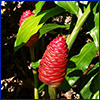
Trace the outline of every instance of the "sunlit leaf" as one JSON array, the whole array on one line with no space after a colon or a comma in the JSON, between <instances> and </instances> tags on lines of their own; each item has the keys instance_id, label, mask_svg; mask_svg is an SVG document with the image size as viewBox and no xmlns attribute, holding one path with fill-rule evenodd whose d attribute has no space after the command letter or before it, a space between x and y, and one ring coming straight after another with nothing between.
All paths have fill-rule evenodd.
<instances>
[{"instance_id":1,"label":"sunlit leaf","mask_svg":"<svg viewBox=\"0 0 100 100\"><path fill-rule=\"evenodd\" d=\"M66 77L65 77L71 86L77 81L82 74L82 72L84 72L88 67L95 55L96 55L97 51L96 47L95 46L94 42L89 42L91 43L88 43L83 47L78 55L72 57L69 62L71 63L67 65L69 65L67 70L67 74ZM72 76L70 76L71 73Z\"/></svg>"},{"instance_id":2,"label":"sunlit leaf","mask_svg":"<svg viewBox=\"0 0 100 100\"><path fill-rule=\"evenodd\" d=\"M75 69L79 69L83 71L84 72L87 68L90 63L94 57L96 55L97 51L95 47L94 42L89 42L91 43L88 43L83 47L78 55L73 56L70 60L71 61L74 63L75 63L76 67ZM73 70L74 70L74 69L73 68Z\"/></svg>"},{"instance_id":3,"label":"sunlit leaf","mask_svg":"<svg viewBox=\"0 0 100 100\"><path fill-rule=\"evenodd\" d=\"M59 6L63 8L70 13L75 14L77 16L78 16L78 12L79 8L78 3L77 1L55 1L55 3Z\"/></svg>"},{"instance_id":4,"label":"sunlit leaf","mask_svg":"<svg viewBox=\"0 0 100 100\"><path fill-rule=\"evenodd\" d=\"M33 68L38 68L39 67L39 63L41 60L41 59L35 62L31 62L31 65L29 65Z\"/></svg>"},{"instance_id":5,"label":"sunlit leaf","mask_svg":"<svg viewBox=\"0 0 100 100\"><path fill-rule=\"evenodd\" d=\"M99 89L93 96L91 99L99 99Z\"/></svg>"},{"instance_id":6,"label":"sunlit leaf","mask_svg":"<svg viewBox=\"0 0 100 100\"><path fill-rule=\"evenodd\" d=\"M99 2L97 2L93 9L93 14L95 15L99 10Z\"/></svg>"},{"instance_id":7,"label":"sunlit leaf","mask_svg":"<svg viewBox=\"0 0 100 100\"><path fill-rule=\"evenodd\" d=\"M38 89L39 93L41 93L41 91L45 86L44 82Z\"/></svg>"},{"instance_id":8,"label":"sunlit leaf","mask_svg":"<svg viewBox=\"0 0 100 100\"><path fill-rule=\"evenodd\" d=\"M42 26L46 20L53 16L58 14L64 11L62 8L58 7L53 7L55 8L52 8L43 12L38 14L38 16L33 15L29 17L25 20L21 26L18 31L17 37L14 45L14 52L15 52L20 48L28 41L30 37L36 33Z\"/></svg>"},{"instance_id":9,"label":"sunlit leaf","mask_svg":"<svg viewBox=\"0 0 100 100\"><path fill-rule=\"evenodd\" d=\"M35 8L36 8L35 11L35 15L37 15L41 10L46 1L38 1L38 3L36 3Z\"/></svg>"},{"instance_id":10,"label":"sunlit leaf","mask_svg":"<svg viewBox=\"0 0 100 100\"><path fill-rule=\"evenodd\" d=\"M41 19L45 14L46 13L42 14L38 16L34 17L36 16L33 15L27 18L21 26L18 31L17 37L14 45L15 49L15 53L20 47L20 45L23 46L20 44L24 43L23 44L27 42L32 35L34 34L42 27L43 23L39 25L39 23Z\"/></svg>"},{"instance_id":11,"label":"sunlit leaf","mask_svg":"<svg viewBox=\"0 0 100 100\"><path fill-rule=\"evenodd\" d=\"M53 24L47 24L45 25L41 28L39 32L40 32L40 34L39 38L44 34L54 29L59 28L69 28L70 26L70 24L66 25Z\"/></svg>"},{"instance_id":12,"label":"sunlit leaf","mask_svg":"<svg viewBox=\"0 0 100 100\"><path fill-rule=\"evenodd\" d=\"M95 27L90 31L90 34L92 37L96 46L97 50L99 50L99 13L98 13L96 14L95 15L95 20L94 18L95 23Z\"/></svg>"}]
</instances>

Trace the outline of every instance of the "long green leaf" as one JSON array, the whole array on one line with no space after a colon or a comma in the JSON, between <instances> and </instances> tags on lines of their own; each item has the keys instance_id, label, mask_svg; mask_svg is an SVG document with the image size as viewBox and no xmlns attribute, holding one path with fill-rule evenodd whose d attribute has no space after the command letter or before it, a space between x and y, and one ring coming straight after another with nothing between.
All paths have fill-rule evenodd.
<instances>
[{"instance_id":1,"label":"long green leaf","mask_svg":"<svg viewBox=\"0 0 100 100\"><path fill-rule=\"evenodd\" d=\"M38 89L39 93L41 93L41 91L45 86L46 84L43 83Z\"/></svg>"},{"instance_id":2,"label":"long green leaf","mask_svg":"<svg viewBox=\"0 0 100 100\"><path fill-rule=\"evenodd\" d=\"M95 14L95 20L94 18L95 23L95 27L90 31L90 34L92 37L96 46L97 50L99 50L99 12Z\"/></svg>"},{"instance_id":3,"label":"long green leaf","mask_svg":"<svg viewBox=\"0 0 100 100\"><path fill-rule=\"evenodd\" d=\"M76 15L77 16L78 16L78 12L79 8L78 3L77 1L55 1L55 3L59 6L63 8L67 11L71 13Z\"/></svg>"},{"instance_id":4,"label":"long green leaf","mask_svg":"<svg viewBox=\"0 0 100 100\"><path fill-rule=\"evenodd\" d=\"M35 8L35 15L37 15L41 10L46 1L38 1L38 3L36 3Z\"/></svg>"},{"instance_id":5,"label":"long green leaf","mask_svg":"<svg viewBox=\"0 0 100 100\"><path fill-rule=\"evenodd\" d=\"M46 12L46 15L41 19L40 23L42 23L46 21L51 17L59 14L63 12L64 12L64 8L63 10L62 8L57 6L57 7L52 8L43 12L39 13L41 14L45 12Z\"/></svg>"},{"instance_id":6,"label":"long green leaf","mask_svg":"<svg viewBox=\"0 0 100 100\"><path fill-rule=\"evenodd\" d=\"M15 52L20 48L28 41L30 37L36 33L42 26L46 20L53 16L58 14L64 11L62 8L58 7L53 7L55 8L52 8L43 12L38 14L37 16L33 15L27 18L21 26L18 31L17 37L14 45L14 52Z\"/></svg>"},{"instance_id":7,"label":"long green leaf","mask_svg":"<svg viewBox=\"0 0 100 100\"><path fill-rule=\"evenodd\" d=\"M99 90L99 73L94 78L92 81L90 86L90 90L92 93L96 93ZM98 71L99 72L99 71Z\"/></svg>"},{"instance_id":8,"label":"long green leaf","mask_svg":"<svg viewBox=\"0 0 100 100\"><path fill-rule=\"evenodd\" d=\"M99 0L94 7L93 10L93 14L95 15L98 11L99 13Z\"/></svg>"},{"instance_id":9,"label":"long green leaf","mask_svg":"<svg viewBox=\"0 0 100 100\"><path fill-rule=\"evenodd\" d=\"M46 13L44 13L40 15L35 17L34 15L31 16L27 18L21 26L18 31L17 37L14 45L15 48L14 49L15 52L25 43L29 40L30 37L34 34L42 27L43 23L42 22L39 26L39 23L41 19L45 14Z\"/></svg>"},{"instance_id":10,"label":"long green leaf","mask_svg":"<svg viewBox=\"0 0 100 100\"><path fill-rule=\"evenodd\" d=\"M93 96L91 99L99 99L99 89Z\"/></svg>"},{"instance_id":11,"label":"long green leaf","mask_svg":"<svg viewBox=\"0 0 100 100\"><path fill-rule=\"evenodd\" d=\"M72 57L70 60L71 61L75 63L76 67L75 69L79 69L83 71L84 72L87 68L92 60L96 54L97 52L96 48L94 44L94 42L89 42L91 43L88 43L83 47L78 55Z\"/></svg>"},{"instance_id":12,"label":"long green leaf","mask_svg":"<svg viewBox=\"0 0 100 100\"><path fill-rule=\"evenodd\" d=\"M80 87L80 93L83 98L83 99L91 99L91 96L93 96L94 95L94 91L91 91L91 88L94 88L94 89L92 89L92 90L97 90L95 92L99 90L99 87L98 87L99 81L95 79L98 77L98 72L100 71L98 70L99 68L98 68L99 63L96 64L87 74L84 78L81 84L81 87ZM98 90L97 87L98 87ZM94 82L94 81L96 81ZM92 86L92 87L91 87Z\"/></svg>"},{"instance_id":13,"label":"long green leaf","mask_svg":"<svg viewBox=\"0 0 100 100\"><path fill-rule=\"evenodd\" d=\"M54 29L61 28L69 28L70 26L70 24L66 25L53 24L47 24L45 25L41 28L39 32L40 32L40 34L39 38L41 38L42 35Z\"/></svg>"},{"instance_id":14,"label":"long green leaf","mask_svg":"<svg viewBox=\"0 0 100 100\"><path fill-rule=\"evenodd\" d=\"M72 57L69 62L70 62L69 66L70 65L67 70L67 74L66 77L65 77L71 86L77 81L82 74L82 72L84 72L88 67L95 55L96 55L97 51L96 47L95 46L94 42L89 42L91 43L88 43L83 47L78 55ZM74 76L69 76L73 73L77 73L75 74L72 75Z\"/></svg>"}]
</instances>

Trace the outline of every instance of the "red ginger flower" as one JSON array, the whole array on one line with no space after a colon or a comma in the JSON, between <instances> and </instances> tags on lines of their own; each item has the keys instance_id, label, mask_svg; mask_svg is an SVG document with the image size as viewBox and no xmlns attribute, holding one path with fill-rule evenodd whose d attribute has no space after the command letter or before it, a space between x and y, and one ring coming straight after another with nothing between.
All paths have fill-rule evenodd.
<instances>
[{"instance_id":1,"label":"red ginger flower","mask_svg":"<svg viewBox=\"0 0 100 100\"><path fill-rule=\"evenodd\" d=\"M27 11L24 11L20 18L19 23L19 28L25 20L26 19L30 16L34 14L35 13L33 13L29 10L25 10ZM24 44L28 47L31 46L38 40L40 33L35 33L37 34L32 35L28 41L26 41L28 42Z\"/></svg>"},{"instance_id":2,"label":"red ginger flower","mask_svg":"<svg viewBox=\"0 0 100 100\"><path fill-rule=\"evenodd\" d=\"M68 52L66 41L62 36L60 36L56 38L51 41L49 45L48 45L46 50L44 54L40 63L39 64L39 70L38 68L39 74L39 79L44 83L52 87L57 87L61 85L62 81L63 81L66 74L67 66L68 59L68 55L67 50Z\"/></svg>"}]
</instances>

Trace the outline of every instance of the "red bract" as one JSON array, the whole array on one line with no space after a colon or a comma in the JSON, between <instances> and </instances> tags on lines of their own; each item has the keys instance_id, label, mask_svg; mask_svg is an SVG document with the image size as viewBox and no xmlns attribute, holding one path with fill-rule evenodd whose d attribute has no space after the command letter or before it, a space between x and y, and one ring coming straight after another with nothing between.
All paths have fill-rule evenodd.
<instances>
[{"instance_id":1,"label":"red bract","mask_svg":"<svg viewBox=\"0 0 100 100\"><path fill-rule=\"evenodd\" d=\"M40 80L44 83L52 87L56 87L60 86L65 77L67 68L68 56L67 50L68 52L66 41L62 36L60 36L56 38L51 41L49 45L48 45L46 50L44 54L40 63L39 62L39 67L38 72L39 70L39 75L38 75Z\"/></svg>"},{"instance_id":2,"label":"red bract","mask_svg":"<svg viewBox=\"0 0 100 100\"><path fill-rule=\"evenodd\" d=\"M20 18L19 23L19 28L25 20L25 19L34 14L35 13L33 13L29 10L25 10L27 11L24 11Z\"/></svg>"},{"instance_id":3,"label":"red bract","mask_svg":"<svg viewBox=\"0 0 100 100\"><path fill-rule=\"evenodd\" d=\"M29 47L30 46L31 46L38 40L40 33L35 33L37 34L32 35L28 41L27 42L26 44L25 42L25 46ZM33 14L30 10L26 10L26 12L25 10L21 16L20 20L19 21L19 28L25 20L25 19L34 14L34 12Z\"/></svg>"}]
</instances>

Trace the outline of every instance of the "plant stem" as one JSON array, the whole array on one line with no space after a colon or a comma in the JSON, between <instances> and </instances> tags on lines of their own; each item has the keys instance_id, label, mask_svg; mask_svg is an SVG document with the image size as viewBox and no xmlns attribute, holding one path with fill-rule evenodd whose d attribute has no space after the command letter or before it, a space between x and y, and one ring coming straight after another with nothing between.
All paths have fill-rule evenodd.
<instances>
[{"instance_id":1,"label":"plant stem","mask_svg":"<svg viewBox=\"0 0 100 100\"><path fill-rule=\"evenodd\" d=\"M37 70L35 69L33 70L34 80L34 99L39 99L38 88L38 83ZM29 47L31 57L31 61L35 61L34 46L35 45Z\"/></svg>"},{"instance_id":2,"label":"plant stem","mask_svg":"<svg viewBox=\"0 0 100 100\"><path fill-rule=\"evenodd\" d=\"M83 14L80 19L78 19L76 24L70 36L71 37L66 40L66 41L68 45L68 49L70 50L78 34L81 27L84 23L86 20L88 16L91 11L91 1Z\"/></svg>"},{"instance_id":3,"label":"plant stem","mask_svg":"<svg viewBox=\"0 0 100 100\"><path fill-rule=\"evenodd\" d=\"M50 87L48 84L48 90L50 98L51 99L56 99L56 88Z\"/></svg>"},{"instance_id":4,"label":"plant stem","mask_svg":"<svg viewBox=\"0 0 100 100\"><path fill-rule=\"evenodd\" d=\"M30 46L29 49L30 51L31 61L35 61L35 55L34 50L34 46Z\"/></svg>"},{"instance_id":5,"label":"plant stem","mask_svg":"<svg viewBox=\"0 0 100 100\"><path fill-rule=\"evenodd\" d=\"M38 79L37 74L37 70L33 70L34 78L34 99L39 99L38 88Z\"/></svg>"},{"instance_id":6,"label":"plant stem","mask_svg":"<svg viewBox=\"0 0 100 100\"><path fill-rule=\"evenodd\" d=\"M42 53L44 53L45 47L45 38L43 34L42 39Z\"/></svg>"}]
</instances>

